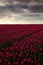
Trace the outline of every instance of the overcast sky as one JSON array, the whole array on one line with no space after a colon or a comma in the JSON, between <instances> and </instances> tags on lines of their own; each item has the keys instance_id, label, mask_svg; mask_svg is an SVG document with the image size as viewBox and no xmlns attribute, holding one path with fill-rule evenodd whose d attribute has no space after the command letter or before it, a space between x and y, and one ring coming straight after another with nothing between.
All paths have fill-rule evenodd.
<instances>
[{"instance_id":1,"label":"overcast sky","mask_svg":"<svg viewBox=\"0 0 43 65\"><path fill-rule=\"evenodd\" d=\"M43 0L0 0L0 23L3 20L4 21L5 20L6 21L6 20L10 20L11 21L11 20L14 20L15 21L16 19L18 20L21 19L21 22L22 20L26 20L29 16L30 13L43 13ZM25 16L23 14L25 14ZM43 15L42 18L43 18ZM23 19L24 16L24 19ZM26 18L27 17L27 18ZM40 18L40 17L39 17ZM26 18L26 19L25 18ZM28 19L29 20L29 19Z\"/></svg>"}]
</instances>

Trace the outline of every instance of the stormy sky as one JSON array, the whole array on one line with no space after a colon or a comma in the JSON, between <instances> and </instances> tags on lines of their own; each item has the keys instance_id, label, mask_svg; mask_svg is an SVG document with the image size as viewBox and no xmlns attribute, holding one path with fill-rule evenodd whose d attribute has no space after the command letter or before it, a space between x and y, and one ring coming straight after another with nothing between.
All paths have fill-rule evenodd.
<instances>
[{"instance_id":1,"label":"stormy sky","mask_svg":"<svg viewBox=\"0 0 43 65\"><path fill-rule=\"evenodd\" d=\"M6 21L6 20L10 20L11 21L11 20L14 20L15 21L16 18L18 20L20 19L20 20L25 20L26 19L27 21L28 18L30 13L43 13L43 0L0 0L0 21L2 21L2 19ZM25 18L22 18L25 17ZM23 14L24 14L24 15ZM40 17L39 17L40 18ZM27 18L27 19L26 18Z\"/></svg>"}]
</instances>

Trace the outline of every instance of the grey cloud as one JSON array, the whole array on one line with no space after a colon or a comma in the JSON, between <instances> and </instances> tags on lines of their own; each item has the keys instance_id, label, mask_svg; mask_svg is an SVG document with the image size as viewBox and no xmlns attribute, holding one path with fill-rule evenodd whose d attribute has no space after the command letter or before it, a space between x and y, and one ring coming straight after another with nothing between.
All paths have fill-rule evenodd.
<instances>
[{"instance_id":1,"label":"grey cloud","mask_svg":"<svg viewBox=\"0 0 43 65\"><path fill-rule=\"evenodd\" d=\"M43 5L37 5L31 6L18 4L19 5L12 5L0 6L0 13L8 10L8 11L15 12L19 12L17 13L24 11L22 9L32 10L30 11L32 12L36 11L37 12L38 11L43 12Z\"/></svg>"},{"instance_id":2,"label":"grey cloud","mask_svg":"<svg viewBox=\"0 0 43 65\"><path fill-rule=\"evenodd\" d=\"M37 3L34 5L29 6L27 3L31 2L35 2L33 1L40 3L43 3L43 0L35 0L31 1L33 0L2 0L2 3L4 1L5 5L6 6L0 6L0 17L3 17L8 15L9 17L9 12L16 13L21 13L26 12L22 9L25 9L31 12L36 12L34 13L38 12L42 12L43 14L43 5L39 5L41 4L37 5ZM13 4L14 2L14 1L18 4ZM18 1L19 3L20 4L17 3ZM9 3L9 4L8 5L8 3ZM23 4L24 3L26 4ZM29 12L28 11L28 13L29 13Z\"/></svg>"},{"instance_id":3,"label":"grey cloud","mask_svg":"<svg viewBox=\"0 0 43 65\"><path fill-rule=\"evenodd\" d=\"M15 1L19 1L23 3L35 2L42 3L43 3L43 0L6 0L7 2L12 3Z\"/></svg>"},{"instance_id":4,"label":"grey cloud","mask_svg":"<svg viewBox=\"0 0 43 65\"><path fill-rule=\"evenodd\" d=\"M17 10L18 13L23 11L21 10L24 9L31 10L31 12L37 11L35 12L39 11L42 12L43 10L43 5L37 5L31 6L18 4L19 5L10 5L4 6L0 6L0 12L7 11L8 10L12 12L16 12Z\"/></svg>"}]
</instances>

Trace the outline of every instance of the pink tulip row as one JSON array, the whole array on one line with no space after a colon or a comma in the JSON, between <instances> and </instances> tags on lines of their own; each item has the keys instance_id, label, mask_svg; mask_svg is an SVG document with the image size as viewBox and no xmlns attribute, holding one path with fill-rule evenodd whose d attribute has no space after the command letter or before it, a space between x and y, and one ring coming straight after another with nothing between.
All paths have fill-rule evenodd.
<instances>
[{"instance_id":1,"label":"pink tulip row","mask_svg":"<svg viewBox=\"0 0 43 65\"><path fill-rule=\"evenodd\" d=\"M0 47L0 65L43 65L43 33L41 34L41 32L38 33L36 34L37 33L31 35L31 36L28 36L27 35L23 37L21 36L19 39L19 35L18 35L18 40L16 39L16 41L14 41L15 40L15 37L14 40L12 39L11 44L13 45L9 46L9 43L7 43L8 44L8 47ZM10 41L8 40L8 41ZM22 37L22 38L21 37ZM20 38L21 38L21 39Z\"/></svg>"}]
</instances>

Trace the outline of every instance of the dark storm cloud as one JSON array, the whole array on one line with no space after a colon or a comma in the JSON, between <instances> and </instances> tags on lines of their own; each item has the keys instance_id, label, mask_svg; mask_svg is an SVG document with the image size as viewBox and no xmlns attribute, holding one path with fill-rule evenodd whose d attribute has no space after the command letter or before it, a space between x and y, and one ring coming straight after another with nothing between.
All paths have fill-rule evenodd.
<instances>
[{"instance_id":1,"label":"dark storm cloud","mask_svg":"<svg viewBox=\"0 0 43 65\"><path fill-rule=\"evenodd\" d=\"M18 4L16 5L12 5L0 6L0 13L8 10L12 12L19 12L17 13L24 11L21 9L25 9L30 10L34 12L34 11L38 12L36 11L41 11L39 12L43 11L43 5L37 5L31 6Z\"/></svg>"},{"instance_id":2,"label":"dark storm cloud","mask_svg":"<svg viewBox=\"0 0 43 65\"><path fill-rule=\"evenodd\" d=\"M19 13L26 12L22 9L25 9L29 11L30 10L32 12L43 12L43 5L40 5L40 3L43 3L43 0L8 0L2 0L2 2L4 1L4 5L5 4L4 6L0 6L0 16L4 16L9 15L8 13L9 11L13 13L14 12L15 14L15 12ZM38 2L34 5L29 5L28 3L32 2L30 3L34 2ZM36 4L39 3L39 5ZM19 3L18 4L18 2L19 2ZM15 5L15 3L16 3L16 4ZM28 13L29 13L29 12L28 11ZM2 4L2 5L3 5L3 4Z\"/></svg>"},{"instance_id":3,"label":"dark storm cloud","mask_svg":"<svg viewBox=\"0 0 43 65\"><path fill-rule=\"evenodd\" d=\"M9 3L8 7L9 5L8 9L13 12L15 11L18 12L25 12L21 9L26 9L31 11L32 12L43 12L43 7L42 3L43 5L43 0L6 0L8 4ZM33 2L37 3L36 4L32 6L33 5L27 5L31 3L35 4ZM19 3L18 5L18 3L15 5L16 4L13 5L14 2L20 2ZM39 5L37 5L38 3ZM24 5L23 6L23 4L24 4ZM40 4L41 4L42 5L40 5Z\"/></svg>"},{"instance_id":4,"label":"dark storm cloud","mask_svg":"<svg viewBox=\"0 0 43 65\"><path fill-rule=\"evenodd\" d=\"M9 4L13 4L14 1L18 1L22 3L27 3L31 1L32 0L6 0Z\"/></svg>"},{"instance_id":5,"label":"dark storm cloud","mask_svg":"<svg viewBox=\"0 0 43 65\"><path fill-rule=\"evenodd\" d=\"M6 0L7 2L12 3L15 1L20 1L22 3L28 3L34 1L34 2L43 3L43 0Z\"/></svg>"}]
</instances>

